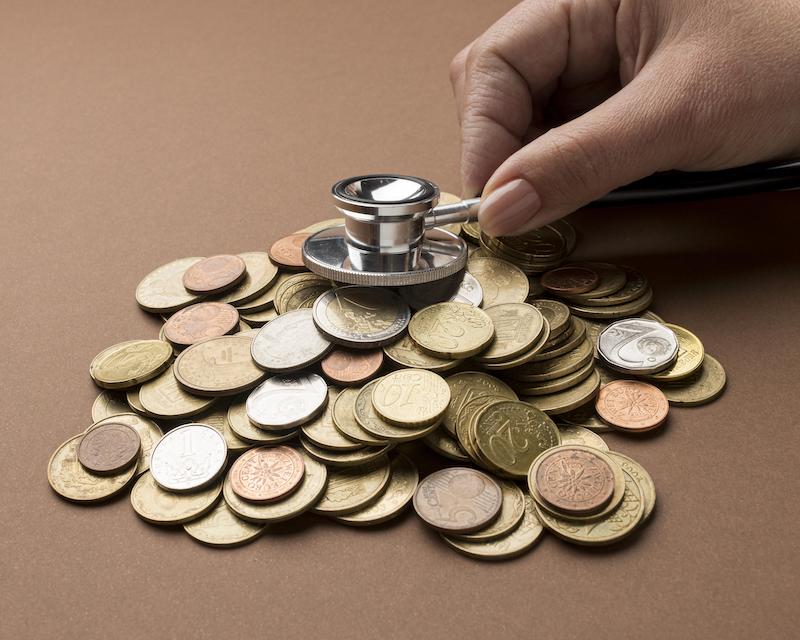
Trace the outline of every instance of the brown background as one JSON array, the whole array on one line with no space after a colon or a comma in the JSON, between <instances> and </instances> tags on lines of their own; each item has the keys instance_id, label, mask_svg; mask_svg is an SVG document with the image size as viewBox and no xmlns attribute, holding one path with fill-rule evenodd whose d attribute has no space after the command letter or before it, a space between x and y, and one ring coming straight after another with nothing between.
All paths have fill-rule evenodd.
<instances>
[{"instance_id":1,"label":"brown background","mask_svg":"<svg viewBox=\"0 0 800 640\"><path fill-rule=\"evenodd\" d=\"M705 408L675 410L662 434L642 441L608 435L610 445L639 459L653 473L660 497L654 520L631 545L596 553L568 546L549 536L521 560L493 565L473 562L450 551L410 513L390 527L360 532L312 517L236 551L208 550L181 533L160 530L138 521L125 498L95 509L71 505L52 495L44 478L48 456L59 443L88 426L95 391L86 373L91 358L106 345L134 337L156 337L158 324L134 305L133 290L145 272L178 256L265 249L273 239L333 213L326 194L332 181L350 174L388 170L430 177L445 189L458 191L458 133L446 70L451 57L511 5L509 1L159 2L3 2L0 8L0 209L2 217L2 472L3 498L0 634L5 638L32 637L489 637L790 637L798 621L798 557L798 329L800 277L796 255L798 195L788 194L572 216L582 233L581 254L622 261L643 268L655 284L658 313L695 331L727 368L730 384L722 400Z\"/></svg>"}]
</instances>

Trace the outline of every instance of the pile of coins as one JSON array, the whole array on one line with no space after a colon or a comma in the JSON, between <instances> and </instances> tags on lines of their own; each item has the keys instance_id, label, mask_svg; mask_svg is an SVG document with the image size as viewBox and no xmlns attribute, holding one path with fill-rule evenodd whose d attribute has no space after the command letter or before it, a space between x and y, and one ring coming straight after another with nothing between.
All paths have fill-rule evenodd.
<instances>
[{"instance_id":1,"label":"pile of coins","mask_svg":"<svg viewBox=\"0 0 800 640\"><path fill-rule=\"evenodd\" d=\"M151 524L181 526L193 539L220 548L254 541L269 525L311 512L353 526L375 525L395 518L412 502L417 515L458 552L480 559L512 558L530 549L546 529L569 542L585 545L611 544L629 535L648 518L655 504L655 485L645 469L624 454L609 451L599 432L613 430L634 435L664 425L670 405L702 404L720 395L725 383L724 371L692 333L648 311L653 289L636 269L595 262L565 264L578 238L564 220L514 238L489 238L473 223L452 227L474 246L458 292L447 300L424 304L420 290L341 286L304 270L301 246L310 233L342 222L329 219L275 242L269 251L178 259L146 275L135 291L139 307L164 319L158 339L127 340L101 351L90 364L90 376L102 390L92 408L92 425L57 448L48 465L51 488L70 501L86 503L110 499L129 488L132 508ZM414 461L420 450L414 440L454 463L421 479Z\"/></svg>"}]
</instances>

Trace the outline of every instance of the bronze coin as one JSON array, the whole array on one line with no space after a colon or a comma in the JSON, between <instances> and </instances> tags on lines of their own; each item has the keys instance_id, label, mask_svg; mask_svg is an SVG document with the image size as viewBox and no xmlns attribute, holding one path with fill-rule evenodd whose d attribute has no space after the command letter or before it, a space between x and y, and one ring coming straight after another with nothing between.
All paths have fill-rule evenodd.
<instances>
[{"instance_id":1,"label":"bronze coin","mask_svg":"<svg viewBox=\"0 0 800 640\"><path fill-rule=\"evenodd\" d=\"M168 319L164 326L164 337L171 343L181 346L188 346L206 338L227 335L239 327L239 311L229 304L216 302L202 302L185 308L177 312Z\"/></svg>"},{"instance_id":2,"label":"bronze coin","mask_svg":"<svg viewBox=\"0 0 800 640\"><path fill-rule=\"evenodd\" d=\"M320 362L323 373L333 382L342 385L355 385L366 381L375 376L382 366L384 355L382 349L365 351L340 348L336 348Z\"/></svg>"},{"instance_id":3,"label":"bronze coin","mask_svg":"<svg viewBox=\"0 0 800 640\"><path fill-rule=\"evenodd\" d=\"M303 479L305 470L302 456L293 448L285 446L264 446L247 451L238 458L231 468L230 473L231 488L240 497L251 502L271 502L284 497L297 488Z\"/></svg>"},{"instance_id":4,"label":"bronze coin","mask_svg":"<svg viewBox=\"0 0 800 640\"><path fill-rule=\"evenodd\" d=\"M589 292L599 284L600 278L596 272L586 267L566 266L548 271L542 275L540 283L546 290L556 294L577 294Z\"/></svg>"},{"instance_id":5,"label":"bronze coin","mask_svg":"<svg viewBox=\"0 0 800 640\"><path fill-rule=\"evenodd\" d=\"M585 515L596 513L604 508L611 500L614 494L615 480L614 473L608 462L598 455L583 449L575 449L568 447L560 447L555 452L545 453L536 471L536 488L541 498L554 508L566 514Z\"/></svg>"},{"instance_id":6,"label":"bronze coin","mask_svg":"<svg viewBox=\"0 0 800 640\"><path fill-rule=\"evenodd\" d=\"M122 423L108 422L86 432L78 447L77 456L80 463L86 470L99 474L113 474L128 468L138 461L141 446L141 442L138 432L132 427Z\"/></svg>"},{"instance_id":7,"label":"bronze coin","mask_svg":"<svg viewBox=\"0 0 800 640\"><path fill-rule=\"evenodd\" d=\"M183 284L185 289L195 294L211 294L220 293L238 284L246 276L246 265L243 259L236 255L218 255L200 260L187 269L183 276Z\"/></svg>"},{"instance_id":8,"label":"bronze coin","mask_svg":"<svg viewBox=\"0 0 800 640\"><path fill-rule=\"evenodd\" d=\"M413 499L414 508L421 519L438 531L450 533L470 533L481 529L493 521L499 513L502 503L502 492L499 484L488 475L474 469L463 467L451 467L432 473L419 483Z\"/></svg>"},{"instance_id":9,"label":"bronze coin","mask_svg":"<svg viewBox=\"0 0 800 640\"><path fill-rule=\"evenodd\" d=\"M273 243L268 252L270 259L280 266L291 269L298 269L304 267L302 252L303 244L310 234L306 233L296 233L280 239Z\"/></svg>"},{"instance_id":10,"label":"bronze coin","mask_svg":"<svg viewBox=\"0 0 800 640\"><path fill-rule=\"evenodd\" d=\"M669 403L663 392L655 386L641 381L625 380L616 380L604 385L601 389L596 400L596 409L599 416L609 425L619 430L631 432L641 432L653 429L662 424L668 415Z\"/></svg>"}]
</instances>

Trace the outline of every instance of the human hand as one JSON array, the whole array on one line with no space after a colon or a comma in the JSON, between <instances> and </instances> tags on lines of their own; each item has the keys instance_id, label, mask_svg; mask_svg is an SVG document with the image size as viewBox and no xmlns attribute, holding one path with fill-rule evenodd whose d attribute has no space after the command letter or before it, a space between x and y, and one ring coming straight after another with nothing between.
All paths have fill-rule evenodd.
<instances>
[{"instance_id":1,"label":"human hand","mask_svg":"<svg viewBox=\"0 0 800 640\"><path fill-rule=\"evenodd\" d=\"M462 179L465 198L484 192L479 217L482 229L494 236L521 233L555 220L622 185L662 170L711 170L800 155L800 2L794 0L587 0L524 0L455 57L450 68L462 132Z\"/></svg>"}]
</instances>

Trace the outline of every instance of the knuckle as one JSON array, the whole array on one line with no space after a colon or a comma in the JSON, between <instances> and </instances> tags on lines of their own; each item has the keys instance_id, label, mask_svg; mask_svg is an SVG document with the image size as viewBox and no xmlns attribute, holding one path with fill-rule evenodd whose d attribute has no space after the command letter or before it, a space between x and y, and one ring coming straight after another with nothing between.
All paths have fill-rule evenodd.
<instances>
[{"instance_id":1,"label":"knuckle","mask_svg":"<svg viewBox=\"0 0 800 640\"><path fill-rule=\"evenodd\" d=\"M449 76L452 84L456 84L463 75L465 70L467 55L470 47L465 47L451 60L449 67Z\"/></svg>"},{"instance_id":2,"label":"knuckle","mask_svg":"<svg viewBox=\"0 0 800 640\"><path fill-rule=\"evenodd\" d=\"M551 160L554 171L550 185L558 200L568 201L593 195L602 189L603 167L607 165L608 156L599 140L589 132L569 132L563 131L551 136L547 143L546 153Z\"/></svg>"}]
</instances>

